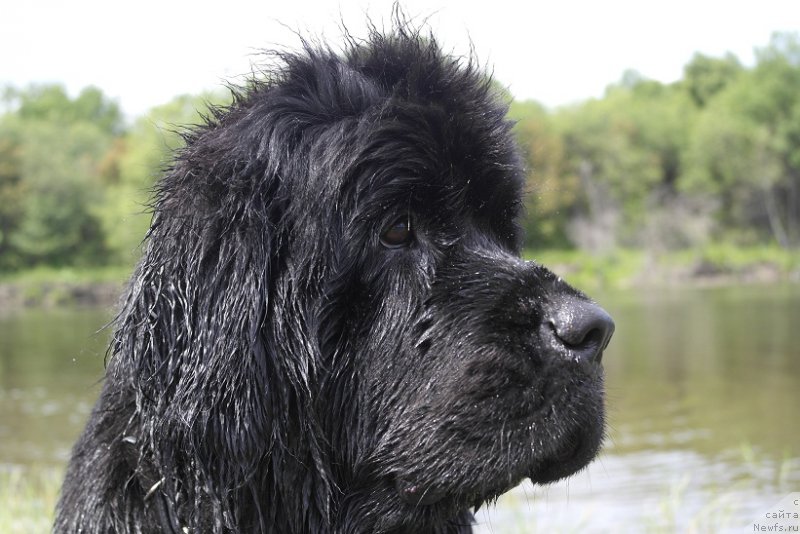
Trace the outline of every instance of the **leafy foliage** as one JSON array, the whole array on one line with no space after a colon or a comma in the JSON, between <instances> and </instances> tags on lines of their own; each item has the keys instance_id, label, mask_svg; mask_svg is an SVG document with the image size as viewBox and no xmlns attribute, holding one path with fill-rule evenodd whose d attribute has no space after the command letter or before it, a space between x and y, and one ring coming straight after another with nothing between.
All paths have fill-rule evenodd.
<instances>
[{"instance_id":1,"label":"leafy foliage","mask_svg":"<svg viewBox=\"0 0 800 534\"><path fill-rule=\"evenodd\" d=\"M133 262L149 222L147 203L154 178L168 164L170 152L182 142L178 126L201 122L198 111L207 108L207 100L223 100L217 95L183 96L155 109L127 129L117 105L95 88L86 88L72 99L60 85L32 86L26 90L8 89L4 95L6 113L0 117L0 270L12 270L40 265L101 265Z\"/></svg>"},{"instance_id":2,"label":"leafy foliage","mask_svg":"<svg viewBox=\"0 0 800 534\"><path fill-rule=\"evenodd\" d=\"M775 34L769 44L757 51L755 65L746 68L731 54L718 58L697 54L686 64L683 80L666 85L630 71L608 88L605 97L551 111L532 101L513 101L509 111L529 170L526 227L528 248L572 248L603 252L623 246L660 250L692 248L714 242L754 245L774 243L784 248L800 247L800 37L793 33ZM4 89L0 118L0 272L38 266L132 264L150 220L147 205L154 180L170 163L171 150L180 145L182 125L198 124L209 103L224 104L228 97L219 93L177 97L127 125L117 104L92 86L72 97L59 84Z\"/></svg>"},{"instance_id":3,"label":"leafy foliage","mask_svg":"<svg viewBox=\"0 0 800 534\"><path fill-rule=\"evenodd\" d=\"M742 244L776 243L785 248L800 247L800 40L797 34L776 34L768 46L758 51L756 65L747 69L732 54L718 59L697 54L685 68L684 79L670 85L648 80L632 70L625 73L619 83L609 86L604 97L546 114L529 104L514 103L522 147L548 147L546 152L525 150L532 169L530 191L558 191L557 195L540 193L532 202L527 245L533 248L557 246L595 251L611 250L620 245L657 249L680 249L720 241Z\"/></svg>"}]
</instances>

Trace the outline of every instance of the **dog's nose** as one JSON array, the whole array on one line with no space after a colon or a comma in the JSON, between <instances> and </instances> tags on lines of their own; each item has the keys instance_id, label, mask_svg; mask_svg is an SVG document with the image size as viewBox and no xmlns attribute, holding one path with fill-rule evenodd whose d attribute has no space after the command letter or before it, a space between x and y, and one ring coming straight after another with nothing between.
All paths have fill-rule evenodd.
<instances>
[{"instance_id":1,"label":"dog's nose","mask_svg":"<svg viewBox=\"0 0 800 534\"><path fill-rule=\"evenodd\" d=\"M544 322L543 327L550 330L548 337L559 353L567 352L573 359L584 362L600 362L603 352L610 340L615 328L614 322L610 315L601 307L589 301L573 299L569 299L565 302L562 302Z\"/></svg>"}]
</instances>

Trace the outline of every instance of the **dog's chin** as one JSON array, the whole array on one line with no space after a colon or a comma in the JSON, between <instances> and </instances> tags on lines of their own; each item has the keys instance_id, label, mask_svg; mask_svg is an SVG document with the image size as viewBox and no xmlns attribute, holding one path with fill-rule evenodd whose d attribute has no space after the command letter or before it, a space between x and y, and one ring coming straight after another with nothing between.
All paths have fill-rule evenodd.
<instances>
[{"instance_id":1,"label":"dog's chin","mask_svg":"<svg viewBox=\"0 0 800 534\"><path fill-rule=\"evenodd\" d=\"M437 484L426 484L402 478L395 479L395 489L401 501L413 508L428 507L437 507L451 509L479 506L483 503L492 501L528 478L535 484L549 484L568 477L584 469L594 458L599 450L602 439L597 437L598 432L591 435L578 437L576 442L571 442L553 456L544 459L532 466L523 462L511 472L498 473L497 482L493 484L489 483L480 488L470 487L448 487Z\"/></svg>"},{"instance_id":2,"label":"dog's chin","mask_svg":"<svg viewBox=\"0 0 800 534\"><path fill-rule=\"evenodd\" d=\"M575 433L568 439L561 446L553 455L545 458L528 473L528 477L535 484L545 484L554 482L570 476L584 469L595 457L600 450L604 434L602 423Z\"/></svg>"},{"instance_id":3,"label":"dog's chin","mask_svg":"<svg viewBox=\"0 0 800 534\"><path fill-rule=\"evenodd\" d=\"M395 478L395 489L401 500L414 508L433 506L451 508L478 506L482 503L492 501L528 478L535 484L548 484L570 476L582 470L592 461L600 450L604 435L602 396L584 406L591 415L582 425L575 425L571 428L555 427L549 428L534 418L531 427L537 429L538 435L531 432L517 434L514 442L501 444L508 457L502 462L494 462L494 468L488 468L490 455L501 445L498 441L483 454L475 450L473 458L486 460L465 467L476 474L475 478L439 480L426 477L402 476ZM551 436L542 440L542 435Z\"/></svg>"}]
</instances>

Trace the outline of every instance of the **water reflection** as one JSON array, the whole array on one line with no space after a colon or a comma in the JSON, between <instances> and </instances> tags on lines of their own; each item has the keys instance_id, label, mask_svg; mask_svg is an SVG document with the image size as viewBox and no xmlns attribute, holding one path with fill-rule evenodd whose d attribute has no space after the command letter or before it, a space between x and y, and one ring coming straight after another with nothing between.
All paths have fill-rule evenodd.
<instances>
[{"instance_id":1,"label":"water reflection","mask_svg":"<svg viewBox=\"0 0 800 534\"><path fill-rule=\"evenodd\" d=\"M106 331L98 332L109 319L111 313L106 310L25 310L0 317L0 464L62 465L67 458L72 444L83 425L98 393L103 372L103 356L108 335Z\"/></svg>"}]
</instances>

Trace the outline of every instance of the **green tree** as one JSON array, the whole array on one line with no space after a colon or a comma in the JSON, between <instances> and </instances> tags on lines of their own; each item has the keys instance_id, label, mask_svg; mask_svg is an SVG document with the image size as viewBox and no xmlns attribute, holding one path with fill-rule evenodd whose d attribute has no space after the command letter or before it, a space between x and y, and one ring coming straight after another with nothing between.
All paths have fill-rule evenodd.
<instances>
[{"instance_id":1,"label":"green tree","mask_svg":"<svg viewBox=\"0 0 800 534\"><path fill-rule=\"evenodd\" d=\"M76 98L71 99L62 85L34 85L22 90L8 87L5 95L6 105L17 116L24 121L42 121L52 124L72 124L80 122L89 122L101 130L109 134L120 134L123 129L123 118L118 105L106 97L98 88L88 87L82 90Z\"/></svg>"},{"instance_id":2,"label":"green tree","mask_svg":"<svg viewBox=\"0 0 800 534\"><path fill-rule=\"evenodd\" d=\"M621 83L610 87L603 99L590 101L559 112L555 118L563 136L569 162L568 171L580 182L580 192L572 221L572 238L581 248L608 249L618 244L641 245L650 240L651 235L645 232L653 208L673 199L682 169L682 160L687 144L686 129L693 119L689 102L676 87L644 79L636 73L627 72Z\"/></svg>"},{"instance_id":3,"label":"green tree","mask_svg":"<svg viewBox=\"0 0 800 534\"><path fill-rule=\"evenodd\" d=\"M154 108L145 116L137 120L123 139L113 146L102 163L103 175L107 182L103 192L103 199L93 211L101 222L105 249L109 251L113 262L131 263L138 257L141 244L150 222L149 206L153 186L157 177L169 167L175 150L183 145L181 134L184 128L203 123L203 114L208 113L209 105L221 105L229 102L229 97L219 93L206 93L198 96L185 95L177 97L168 103Z\"/></svg>"},{"instance_id":4,"label":"green tree","mask_svg":"<svg viewBox=\"0 0 800 534\"><path fill-rule=\"evenodd\" d=\"M24 196L21 167L21 149L19 140L14 138L11 131L0 127L0 270L16 267L20 260L17 251L13 250L11 237L20 225L23 216L22 203Z\"/></svg>"},{"instance_id":5,"label":"green tree","mask_svg":"<svg viewBox=\"0 0 800 534\"><path fill-rule=\"evenodd\" d=\"M563 248L569 246L567 235L567 224L578 195L579 183L575 176L566 171L567 160L562 136L556 131L551 117L541 105L533 101L512 102L509 112L509 117L516 122L514 131L525 158L527 176L525 196L526 216L525 220L526 246L533 249L545 247L556 247Z\"/></svg>"},{"instance_id":6,"label":"green tree","mask_svg":"<svg viewBox=\"0 0 800 534\"><path fill-rule=\"evenodd\" d=\"M715 58L697 53L685 67L683 81L689 94L696 105L703 108L712 98L730 84L744 71L737 57L729 53L723 58Z\"/></svg>"},{"instance_id":7,"label":"green tree","mask_svg":"<svg viewBox=\"0 0 800 534\"><path fill-rule=\"evenodd\" d=\"M686 185L691 191L715 195L720 201L719 218L722 227L742 239L753 241L770 237L786 248L800 246L800 43L797 34L776 34L768 46L758 51L756 68L742 73L710 101L692 134L691 167Z\"/></svg>"},{"instance_id":8,"label":"green tree","mask_svg":"<svg viewBox=\"0 0 800 534\"><path fill-rule=\"evenodd\" d=\"M100 188L97 179L97 165L110 144L110 138L90 123L58 124L35 120L19 122L22 141L21 160L22 181L26 193L20 205L24 215L11 238L14 248L31 264L65 265L70 264L100 264L105 262L99 223L91 212L91 206L99 200Z\"/></svg>"},{"instance_id":9,"label":"green tree","mask_svg":"<svg viewBox=\"0 0 800 534\"><path fill-rule=\"evenodd\" d=\"M69 97L62 86L46 85L23 89L7 89L4 93L5 113L0 119L0 208L1 245L3 253L0 267L8 269L37 264L103 264L106 258L99 222L92 212L93 207L99 200L104 185L99 178L99 166L122 127L122 119L118 107L95 88L87 88L74 99Z\"/></svg>"}]
</instances>

